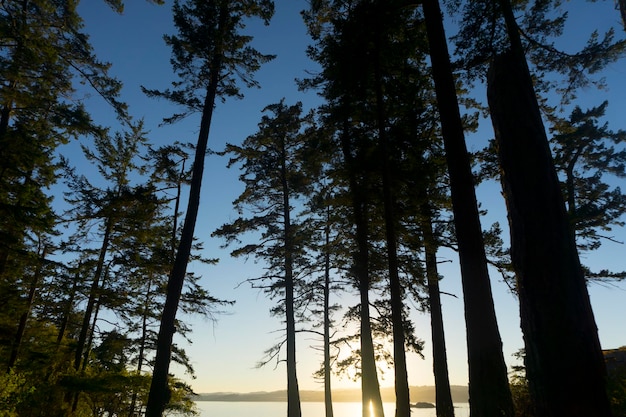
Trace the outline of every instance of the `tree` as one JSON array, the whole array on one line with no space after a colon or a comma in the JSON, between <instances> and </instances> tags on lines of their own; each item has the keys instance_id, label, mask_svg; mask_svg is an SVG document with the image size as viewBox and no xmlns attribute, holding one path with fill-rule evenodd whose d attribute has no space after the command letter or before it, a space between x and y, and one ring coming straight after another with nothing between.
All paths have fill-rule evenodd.
<instances>
[{"instance_id":1,"label":"tree","mask_svg":"<svg viewBox=\"0 0 626 417\"><path fill-rule=\"evenodd\" d=\"M506 367L502 352L502 344L497 325L487 267L487 263L469 157L467 152L453 74L438 0L424 0L422 4L428 36L433 76L450 181L452 204L458 246L465 307L469 373L470 406L472 415L491 416L513 416L513 406L509 388Z\"/></svg>"},{"instance_id":2,"label":"tree","mask_svg":"<svg viewBox=\"0 0 626 417\"><path fill-rule=\"evenodd\" d=\"M488 96L502 174L501 180L506 201L511 235L511 256L516 275L520 306L521 325L525 341L526 363L530 391L537 411L540 415L553 416L565 414L573 416L610 416L610 409L606 391L606 371L592 310L572 230L569 223L532 80L511 6L508 1L502 0L500 4L510 43L510 50L495 57L489 76ZM575 359L577 364L575 372L562 364ZM564 352L562 346L572 347Z\"/></svg>"},{"instance_id":3,"label":"tree","mask_svg":"<svg viewBox=\"0 0 626 417\"><path fill-rule=\"evenodd\" d=\"M568 119L557 120L553 129L555 132L550 141L556 169L560 176L569 219L574 232L579 250L594 250L600 247L603 240L612 238L603 236L602 232L610 231L612 225L624 225L620 220L626 206L626 197L617 186L613 189L602 179L607 175L622 178L626 176L626 151L615 148L626 141L626 132L622 131L615 132L609 129L607 124L599 125L599 119L604 115L608 102L604 101L601 105L584 111L578 105L573 109ZM592 276L613 275L607 271Z\"/></svg>"},{"instance_id":4,"label":"tree","mask_svg":"<svg viewBox=\"0 0 626 417\"><path fill-rule=\"evenodd\" d=\"M83 151L88 161L95 163L108 187L104 189L93 186L90 180L84 176L78 176L71 167L68 167L68 185L72 191L66 194L67 201L74 206L68 213L78 224L77 232L74 240L75 244L79 238L86 239L86 232L90 229L89 225L95 220L101 222L98 226L102 234L102 242L97 251L97 258L81 328L76 348L74 367L78 371L85 362L90 348L88 338L94 311L99 304L102 284L110 257L110 246L120 231L120 225L125 217L131 214L137 201L150 201L146 198L147 190L141 187L132 190L130 176L140 168L136 164L136 159L146 141L141 123L125 134L117 133L113 138L105 135L96 138L94 151L83 145ZM135 218L139 212L135 210Z\"/></svg>"},{"instance_id":5,"label":"tree","mask_svg":"<svg viewBox=\"0 0 626 417\"><path fill-rule=\"evenodd\" d=\"M282 102L265 107L264 112L271 112L272 116L263 116L258 133L247 138L241 146L228 145L227 152L235 154L228 164L242 163L242 172L240 179L245 185L244 191L234 202L235 209L241 214L245 208L251 208L252 217L241 217L215 231L213 235L225 237L228 243L236 241L242 233L261 232L260 240L256 243L245 245L232 251L232 256L252 256L264 260L268 266L262 280L269 280L269 284L259 284L272 297L280 297L282 301L275 310L286 318L285 340L268 351L271 360L278 355L282 345L286 345L288 417L299 417L301 413L296 367L296 310L298 305L297 288L307 263L303 252L306 236L302 224L293 215L293 207L306 194L309 187L309 178L303 169L302 154L306 140L306 134L302 132L303 124L311 123L310 116L302 116L302 104L287 106Z\"/></svg>"},{"instance_id":6,"label":"tree","mask_svg":"<svg viewBox=\"0 0 626 417\"><path fill-rule=\"evenodd\" d=\"M313 58L323 65L323 74L304 85L316 87L324 85L323 94L330 103L324 110L327 126L334 131L333 138L336 148L342 155L342 168L338 170L345 180L349 204L348 214L350 221L348 233L355 246L351 247L352 266L349 271L349 275L359 293L360 301L359 305L361 377L362 408L364 417L372 406L374 416L383 416L382 400L378 380L370 314L370 298L369 293L372 282L369 270L370 266L370 249L368 225L369 198L366 190L370 174L365 168L368 163L366 155L371 151L368 137L360 131L358 117L352 122L356 109L357 97L361 97L363 91L358 88L358 78L350 70L357 65L357 58L352 53L351 42L358 41L343 31L343 14L342 5L319 4L311 3L310 13L306 16L310 33L319 44L319 50L312 49L309 51ZM332 31L321 37L322 31L318 26L319 21L326 22Z\"/></svg>"},{"instance_id":7,"label":"tree","mask_svg":"<svg viewBox=\"0 0 626 417\"><path fill-rule=\"evenodd\" d=\"M170 397L167 384L172 342L175 330L175 319L191 250L195 225L199 208L204 163L214 106L217 97L241 97L236 77L248 87L257 86L251 76L261 65L273 57L260 53L248 45L252 38L239 32L244 27L243 19L258 16L267 24L273 13L273 3L269 0L251 0L232 2L224 0L190 0L186 1L175 1L173 6L174 22L179 35L165 36L165 42L172 47L172 65L180 80L173 83L173 89L161 91L143 89L149 96L165 98L184 107L186 111L168 118L166 122L175 122L191 112L202 112L192 171L189 199L181 236L168 282L167 295L157 342L157 354L146 413L146 417L160 417Z\"/></svg>"},{"instance_id":8,"label":"tree","mask_svg":"<svg viewBox=\"0 0 626 417\"><path fill-rule=\"evenodd\" d=\"M16 326L20 316L27 307L19 299L20 291L29 286L20 279L29 275L26 271L37 256L37 242L51 238L55 231L57 218L51 207L51 198L47 190L59 179L59 165L54 162L55 151L59 145L79 136L101 133L101 129L92 122L79 97L66 99L75 93L74 84L80 80L87 82L123 115L125 108L117 99L120 83L107 75L108 64L100 62L94 57L87 37L81 32L82 22L76 11L76 3L63 4L42 0L23 2L5 2L0 7L1 46L0 51L0 194L0 216L3 220L0 225L0 287L6 296L3 315Z\"/></svg>"}]
</instances>

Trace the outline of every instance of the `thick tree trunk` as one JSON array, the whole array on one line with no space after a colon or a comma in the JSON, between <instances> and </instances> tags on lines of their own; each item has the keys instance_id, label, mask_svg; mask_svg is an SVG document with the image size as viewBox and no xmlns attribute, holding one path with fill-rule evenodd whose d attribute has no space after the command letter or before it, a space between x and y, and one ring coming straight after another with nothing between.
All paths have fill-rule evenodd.
<instances>
[{"instance_id":1,"label":"thick tree trunk","mask_svg":"<svg viewBox=\"0 0 626 417\"><path fill-rule=\"evenodd\" d=\"M549 417L564 416L577 417L610 416L610 410L605 389L606 372L594 318L574 238L568 220L558 178L554 166L540 112L525 59L518 52L508 52L495 59L489 74L488 95L501 170L501 181L507 205L511 239L511 255L517 278L521 321L526 348L526 368L529 385L536 407L537 415Z\"/></svg>"},{"instance_id":2,"label":"thick tree trunk","mask_svg":"<svg viewBox=\"0 0 626 417\"><path fill-rule=\"evenodd\" d=\"M425 17L430 50L431 61L451 188L451 195L460 262L466 322L469 374L470 414L477 417L513 416L513 405L508 382L507 371L502 352L502 344L497 324L488 272L476 197L470 163L465 143L463 127L459 109L455 83L450 62L441 13L438 0L424 0L422 3Z\"/></svg>"},{"instance_id":3,"label":"thick tree trunk","mask_svg":"<svg viewBox=\"0 0 626 417\"><path fill-rule=\"evenodd\" d=\"M625 31L626 29L626 0L617 0L618 6L620 13L620 14Z\"/></svg>"},{"instance_id":4,"label":"thick tree trunk","mask_svg":"<svg viewBox=\"0 0 626 417\"><path fill-rule=\"evenodd\" d=\"M367 270L359 272L363 274L359 279L360 302L361 304L360 325L361 341L360 345L361 353L361 378L362 400L362 417L384 417L384 412L377 373L371 327L369 308L369 280ZM362 252L357 256L362 257ZM371 407L372 413L369 412Z\"/></svg>"},{"instance_id":5,"label":"thick tree trunk","mask_svg":"<svg viewBox=\"0 0 626 417\"><path fill-rule=\"evenodd\" d=\"M454 407L451 395L448 370L444 328L439 285L439 277L436 258L437 246L432 230L432 220L429 207L425 204L421 211L422 220L421 225L424 242L425 259L430 310L433 357L433 367L436 395L436 413L437 417L454 417Z\"/></svg>"},{"instance_id":6,"label":"thick tree trunk","mask_svg":"<svg viewBox=\"0 0 626 417\"><path fill-rule=\"evenodd\" d=\"M168 280L166 299L160 325L156 347L157 351L146 411L146 417L161 417L171 397L168 385L168 375L171 357L171 347L175 330L176 315L182 291L188 263L190 256L196 222L199 209L200 197L205 155L207 150L208 141L218 82L218 70L222 65L218 62L212 69L212 78L206 93L192 171L187 211L185 217L182 231L173 267Z\"/></svg>"}]
</instances>

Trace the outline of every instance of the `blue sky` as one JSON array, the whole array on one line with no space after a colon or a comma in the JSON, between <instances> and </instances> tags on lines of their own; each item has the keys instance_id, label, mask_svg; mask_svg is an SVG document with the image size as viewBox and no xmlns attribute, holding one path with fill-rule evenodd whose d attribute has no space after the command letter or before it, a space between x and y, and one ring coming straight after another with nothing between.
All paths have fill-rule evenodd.
<instances>
[{"instance_id":1,"label":"blue sky","mask_svg":"<svg viewBox=\"0 0 626 417\"><path fill-rule=\"evenodd\" d=\"M190 265L189 269L203 276L203 285L216 297L238 301L214 322L192 318L194 343L186 348L196 369L197 377L191 384L197 392L228 391L258 391L285 389L286 381L284 366L255 369L255 364L280 335L281 323L269 315L270 302L259 292L239 283L259 274L259 265L228 257L229 251L220 248L221 242L208 236L214 229L234 218L231 203L242 190L236 170L227 170L225 158L210 155L206 162L199 222L195 233L204 243L207 257L220 257L219 265L209 267ZM173 79L169 63L170 52L161 39L164 33L173 33L169 0L165 6L155 6L140 0L127 0L125 13L120 16L111 11L102 0L84 0L79 9L98 57L113 64L112 73L124 82L123 98L129 103L131 113L137 118L144 118L151 142L161 145L175 141L195 142L200 118L193 116L173 126L159 127L159 122L177 110L167 103L146 98L140 92L140 84L150 88L166 88ZM278 54L278 58L263 67L256 77L262 89L244 91L244 101L230 100L216 107L209 144L212 149L221 150L226 142L237 143L256 131L262 108L285 97L288 104L301 100L307 108L320 102L314 94L298 92L293 79L305 77L307 70L315 70L315 65L306 58L304 50L309 41L298 12L307 4L302 0L277 0L276 13L269 27L253 21L247 30L255 36L254 45L264 53ZM441 266L443 291L458 297L444 296L443 304L451 382L455 384L467 384L463 307L459 272L455 253L440 253L440 260L450 260ZM626 344L626 331L623 320L626 315L626 284L612 285L591 284L589 288L603 348L615 348ZM626 128L625 108L626 61L619 61L604 72L609 88L606 92L590 88L581 91L578 102L583 108L600 104L606 98L610 102L606 119L614 130ZM579 0L567 3L572 9L566 46L571 42L581 45L592 27L604 28L619 24L619 15L610 0L591 4ZM522 347L517 301L493 270L491 274L497 314L507 363L513 363L512 353ZM433 383L429 335L429 317L415 312L413 316L419 336L427 342L423 360L414 355L409 356L409 377L411 385L429 385ZM320 354L309 347L318 343L309 336L301 336L298 342L299 381L301 389L318 389L322 386L310 377L321 359ZM487 183L478 188L478 198L488 214L483 220L484 229L495 220L506 226L506 218L499 183ZM583 261L596 268L626 269L625 246L607 242L598 253L580 255ZM479 131L467 138L469 150L479 150L492 135L488 119ZM89 100L96 121L114 126L114 120L109 109L97 100ZM626 240L626 229L614 230L613 235L620 241ZM349 381L335 380L336 387L359 386ZM381 383L385 387L393 384L389 374ZM345 305L353 301L344 295L338 302ZM83 164L80 169L88 176L91 167Z\"/></svg>"}]
</instances>

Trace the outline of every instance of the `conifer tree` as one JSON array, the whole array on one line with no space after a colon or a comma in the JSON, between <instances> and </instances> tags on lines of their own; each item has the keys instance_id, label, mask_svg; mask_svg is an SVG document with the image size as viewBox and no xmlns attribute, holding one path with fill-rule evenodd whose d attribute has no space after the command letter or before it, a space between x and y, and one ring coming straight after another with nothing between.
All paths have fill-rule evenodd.
<instances>
[{"instance_id":1,"label":"conifer tree","mask_svg":"<svg viewBox=\"0 0 626 417\"><path fill-rule=\"evenodd\" d=\"M524 335L527 373L531 395L536 409L541 415L554 416L565 414L576 416L610 416L611 412L606 392L606 370L597 331L572 228L569 223L532 80L511 3L507 0L501 0L499 4L508 37L509 49L494 58L489 74L488 97L497 144L500 166L503 173L501 180L507 205L511 237L511 251L520 302L521 327ZM575 372L559 365L568 361L560 347L562 343L573 348L578 366ZM557 389L555 385L557 378L561 381Z\"/></svg>"},{"instance_id":2,"label":"conifer tree","mask_svg":"<svg viewBox=\"0 0 626 417\"><path fill-rule=\"evenodd\" d=\"M20 315L28 309L21 292L29 285L21 280L30 276L29 270L37 256L37 245L40 240L52 239L58 219L51 206L52 200L47 190L60 178L59 166L54 159L58 146L79 135L98 135L103 131L92 122L75 90L76 81L88 83L124 117L126 108L118 99L120 83L107 75L109 65L98 61L95 57L88 39L82 31L82 21L76 11L76 2L54 2L47 0L3 2L0 6L0 134L0 277L0 291L4 296L0 322L12 329L17 329Z\"/></svg>"},{"instance_id":3,"label":"conifer tree","mask_svg":"<svg viewBox=\"0 0 626 417\"><path fill-rule=\"evenodd\" d=\"M470 405L472 415L491 416L512 416L514 411L502 349L502 344L496 319L487 266L487 262L481 228L473 178L463 132L464 127L461 119L455 84L438 0L424 0L422 4L428 36L433 75L449 174L454 221L459 251L465 309L469 373Z\"/></svg>"},{"instance_id":4,"label":"conifer tree","mask_svg":"<svg viewBox=\"0 0 626 417\"><path fill-rule=\"evenodd\" d=\"M272 298L277 297L283 301L274 309L285 317L285 340L267 351L270 360L277 357L284 342L286 352L288 417L299 417L301 413L296 367L296 321L298 306L301 302L298 289L308 262L304 253L304 245L308 242L301 220L294 215L293 208L308 191L311 178L303 168L303 154L306 137L304 123L311 123L310 116L302 116L302 103L288 106L282 102L268 106L263 110L272 114L263 116L258 133L247 138L241 146L228 145L227 152L234 154L228 166L241 162L243 172L239 179L245 183L245 190L234 203L236 210L241 213L248 208L252 209L252 215L240 218L219 228L213 234L226 238L228 243L237 241L242 234L256 232L262 234L257 244L246 244L231 253L235 256L252 256L264 260L268 266L266 274L253 281L269 281L253 285L266 290Z\"/></svg>"},{"instance_id":5,"label":"conifer tree","mask_svg":"<svg viewBox=\"0 0 626 417\"><path fill-rule=\"evenodd\" d=\"M170 397L167 383L172 343L175 330L175 320L191 250L195 225L199 209L205 155L216 98L242 97L238 81L248 87L257 86L251 75L272 57L260 53L249 45L252 38L241 33L246 18L259 17L267 24L273 13L273 2L269 0L243 0L234 2L225 0L176 0L173 6L174 22L179 34L166 36L165 41L172 49L172 65L179 79L172 84L174 88L163 91L143 89L149 96L165 98L183 107L184 111L164 120L172 123L194 112L201 112L201 118L193 165L189 197L181 236L177 249L173 267L169 277L167 292L157 343L157 354L146 414L147 417L160 417Z\"/></svg>"},{"instance_id":6,"label":"conifer tree","mask_svg":"<svg viewBox=\"0 0 626 417\"><path fill-rule=\"evenodd\" d=\"M560 176L569 219L574 231L579 251L597 250L604 239L612 240L603 234L611 231L613 225L622 226L624 223L620 219L626 209L626 197L621 191L620 187L611 188L604 180L606 176L620 178L626 177L626 151L619 148L626 140L626 132L622 130L615 132L610 129L607 123L600 125L599 120L605 113L609 102L605 101L600 105L583 111L579 106L575 107L567 119L556 119L553 129L555 132L550 141L556 168ZM597 272L593 276L601 276L604 272Z\"/></svg>"},{"instance_id":7,"label":"conifer tree","mask_svg":"<svg viewBox=\"0 0 626 417\"><path fill-rule=\"evenodd\" d=\"M561 103L569 103L576 95L576 90L595 81L590 77L623 54L625 41L614 39L615 31L611 27L601 37L597 31L592 32L586 45L577 53L559 51L554 45L554 38L562 33L568 15L558 7L564 4L558 1L532 2L486 1L463 2L463 23L457 39L457 46L471 78L485 75L487 65L491 62L492 70L488 77L488 98L497 139L503 188L507 203L512 245L511 252L520 294L522 325L527 350L526 360L530 386L540 414L557 415L568 407L570 415L577 412L604 414L607 410L602 387L602 361L586 289L581 281L580 266L571 231L565 231L568 221L563 216L565 211L542 119L548 109L540 95L549 90L560 92ZM566 344L578 343L577 351L586 357L576 375L586 375L584 384L574 376L564 377L568 371L551 368L554 364L568 362L553 348L558 342ZM572 384L572 389L559 386L559 392L548 393L546 387L554 387L557 378ZM589 382L593 386L584 396L575 392ZM532 77L530 71L542 76L550 71L563 77ZM557 397L564 393L572 394L572 400ZM554 289L555 293L549 296L548 288Z\"/></svg>"}]
</instances>

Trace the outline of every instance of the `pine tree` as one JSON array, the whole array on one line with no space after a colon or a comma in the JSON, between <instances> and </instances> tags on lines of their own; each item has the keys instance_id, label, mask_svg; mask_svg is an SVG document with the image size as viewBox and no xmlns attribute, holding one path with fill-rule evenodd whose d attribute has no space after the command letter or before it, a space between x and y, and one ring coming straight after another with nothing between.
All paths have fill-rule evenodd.
<instances>
[{"instance_id":1,"label":"pine tree","mask_svg":"<svg viewBox=\"0 0 626 417\"><path fill-rule=\"evenodd\" d=\"M503 173L501 180L507 205L511 237L512 262L516 273L520 303L521 326L524 335L528 381L535 408L540 415L611 416L606 390L606 371L596 327L572 228L569 223L558 179L529 70L511 4L506 0L501 0L500 4L511 48L495 58L489 76L488 95L500 163ZM577 364L576 372L559 365L572 359L565 359L562 344L574 347ZM558 388L554 385L557 379L561 381Z\"/></svg>"},{"instance_id":2,"label":"pine tree","mask_svg":"<svg viewBox=\"0 0 626 417\"><path fill-rule=\"evenodd\" d=\"M556 168L560 176L569 219L575 233L579 251L595 250L599 248L603 240L612 238L603 236L603 232L609 232L613 225L623 226L620 218L626 209L626 197L617 186L613 190L603 179L607 176L622 178L626 176L626 151L618 149L626 139L626 133L622 130L615 132L609 129L608 124L599 125L599 120L605 113L608 104L605 100L601 105L583 111L578 105L573 109L568 119L556 120L554 128L555 133L550 140ZM593 276L612 275L601 272Z\"/></svg>"},{"instance_id":3,"label":"pine tree","mask_svg":"<svg viewBox=\"0 0 626 417\"><path fill-rule=\"evenodd\" d=\"M452 204L461 267L467 336L471 414L485 416L513 416L513 406L509 388L506 367L502 352L502 344L497 324L490 285L485 251L469 157L467 152L454 79L438 0L425 0L422 4L429 39L433 78L435 86L450 181Z\"/></svg>"},{"instance_id":4,"label":"pine tree","mask_svg":"<svg viewBox=\"0 0 626 417\"><path fill-rule=\"evenodd\" d=\"M238 81L249 87L257 85L250 76L272 57L260 53L248 45L252 37L241 34L244 19L250 17L261 17L267 24L273 13L273 2L268 0L232 2L224 0L190 0L174 2L173 11L178 34L165 37L166 43L172 47L172 65L180 81L173 82L173 89L161 91L143 89L149 96L165 98L184 107L186 111L165 120L172 123L193 112L202 112L192 171L189 199L181 236L172 270L169 277L167 292L157 343L157 354L146 414L147 417L160 417L170 398L167 381L173 338L175 330L175 320L191 250L195 225L199 208L204 162L216 98L241 97Z\"/></svg>"},{"instance_id":5,"label":"pine tree","mask_svg":"<svg viewBox=\"0 0 626 417\"><path fill-rule=\"evenodd\" d=\"M302 116L302 104L288 106L282 102L265 107L272 115L264 115L260 124L258 133L247 138L240 147L231 145L226 150L234 155L229 164L241 163L243 172L239 179L245 183L245 190L234 202L235 208L240 214L247 208L253 209L251 217L241 217L215 231L214 235L225 237L229 243L237 240L240 235L251 232L261 233L258 243L245 245L232 251L234 256L252 256L264 260L269 266L265 275L260 280L270 282L253 285L266 290L272 298L277 297L284 301L275 310L285 317L285 340L268 351L269 360L277 357L284 342L286 350L288 417L299 417L301 413L296 367L296 319L299 302L298 288L307 264L303 251L307 239L301 221L293 213L293 208L306 193L309 186L309 178L303 168L302 154L306 138L303 125L310 122L310 116Z\"/></svg>"}]
</instances>

